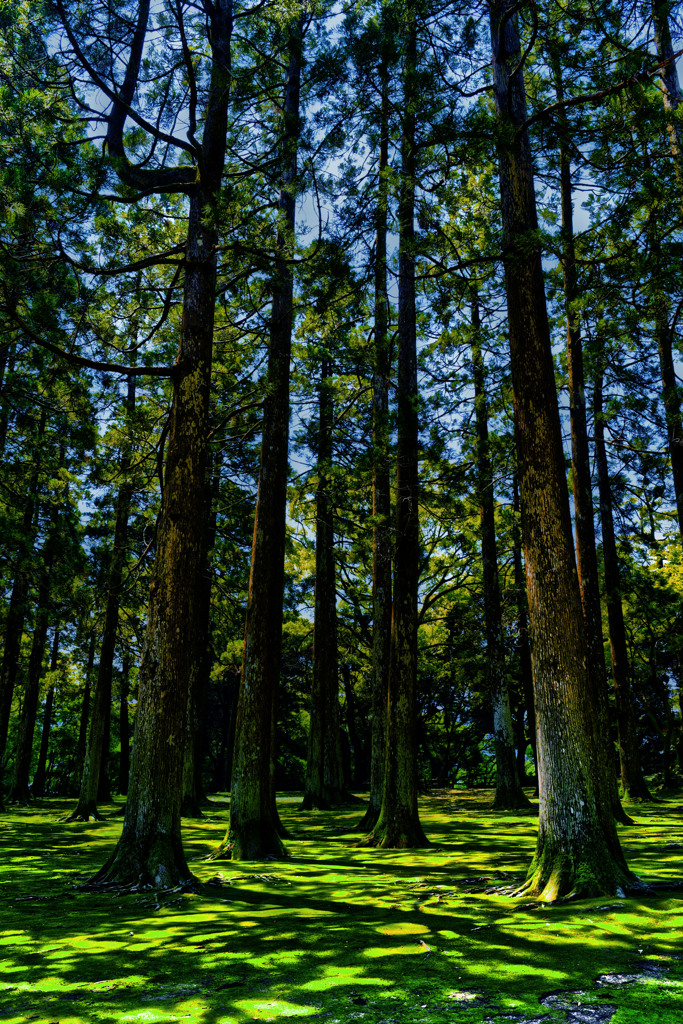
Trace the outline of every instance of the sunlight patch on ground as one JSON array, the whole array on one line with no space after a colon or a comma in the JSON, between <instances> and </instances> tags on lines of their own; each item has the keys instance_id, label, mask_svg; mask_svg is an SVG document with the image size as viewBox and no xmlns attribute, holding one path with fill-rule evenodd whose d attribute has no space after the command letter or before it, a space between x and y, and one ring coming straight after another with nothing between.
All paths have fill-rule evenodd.
<instances>
[{"instance_id":1,"label":"sunlight patch on ground","mask_svg":"<svg viewBox=\"0 0 683 1024\"><path fill-rule=\"evenodd\" d=\"M46 800L27 809L11 809L2 822L4 873L0 902L0 1020L5 1024L60 1022L64 1024L247 1024L252 1020L319 1017L342 1024L429 1024L480 1024L512 1014L531 1020L548 1013L559 1022L567 1016L540 1004L539 999L554 990L601 994L595 980L601 975L637 973L639 961L661 965L662 976L638 984L609 986L609 1000L619 1008L611 1024L683 1020L683 898L673 891L650 898L588 900L549 907L505 894L524 877L535 843L536 822L531 815L498 815L489 809L490 793L456 793L421 800L424 830L439 846L419 851L379 851L354 847L359 808L311 815L298 810L300 798L292 795L281 806L283 820L295 838L287 841L289 860L256 864L226 862L221 868L222 882L195 894L107 893L78 890L77 883L104 863L122 827L110 804L107 821L77 826L58 821L67 801ZM629 860L646 880L680 879L680 856L669 845L683 842L681 807L673 802L634 810L639 826L621 831ZM225 831L227 803L215 804L215 821L188 822L184 834L188 856L206 854ZM193 870L206 881L216 875L216 864L194 861Z\"/></svg>"}]
</instances>

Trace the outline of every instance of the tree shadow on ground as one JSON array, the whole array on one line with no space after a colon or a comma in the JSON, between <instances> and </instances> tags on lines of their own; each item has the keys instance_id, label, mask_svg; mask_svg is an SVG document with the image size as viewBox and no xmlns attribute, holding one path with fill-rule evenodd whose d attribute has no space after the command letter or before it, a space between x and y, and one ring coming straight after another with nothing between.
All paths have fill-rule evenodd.
<instances>
[{"instance_id":1,"label":"tree shadow on ground","mask_svg":"<svg viewBox=\"0 0 683 1024\"><path fill-rule=\"evenodd\" d=\"M509 899L500 890L500 883L522 878L533 849L535 830L528 818L506 817L506 829L475 800L446 808L443 801L429 798L422 803L423 822L439 846L419 851L380 851L349 848L324 830L346 825L345 815L326 812L305 819L286 802L280 809L286 822L301 838L290 842L290 859L259 864L193 861L192 868L205 882L220 874L222 884L204 885L200 893L86 892L73 887L81 876L99 867L116 838L121 819L75 826L56 822L57 805L17 810L2 820L5 869L0 897L3 948L0 1019L83 1022L188 1020L213 1024L285 1018L367 1022L416 1021L478 1024L510 1014L530 1020L546 1013L558 1020L568 1019L564 1009L539 1005L539 998L553 991L584 992L583 999L615 1003L626 1022L646 1004L654 1008L663 981L630 983L618 989L594 986L599 975L628 974L639 957L668 967L667 1006L683 1008L683 990L676 960L683 933L683 900L664 894L655 899L602 900L552 906ZM649 860L648 877L673 878L681 857L672 846L683 839L681 814L666 806L637 830L626 833L634 862ZM220 814L185 826L187 855L196 858L221 839L226 822Z\"/></svg>"}]
</instances>

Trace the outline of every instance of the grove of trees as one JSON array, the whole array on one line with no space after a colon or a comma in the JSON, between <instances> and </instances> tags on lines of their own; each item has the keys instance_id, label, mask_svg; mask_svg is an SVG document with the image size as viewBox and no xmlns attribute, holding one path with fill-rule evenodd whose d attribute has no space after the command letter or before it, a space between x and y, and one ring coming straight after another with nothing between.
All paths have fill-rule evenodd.
<instances>
[{"instance_id":1,"label":"grove of trees","mask_svg":"<svg viewBox=\"0 0 683 1024\"><path fill-rule=\"evenodd\" d=\"M0 537L0 762L5 803L58 794L74 798L70 822L98 817L114 791L127 796L121 839L90 885L192 885L182 842L182 817L199 816L210 792L230 791L230 827L212 857L254 860L286 856L287 836L275 808L278 789L301 790L307 812L358 802L358 843L395 849L428 845L418 814L418 793L431 786L491 786L493 807L525 814L538 794L538 841L523 891L545 899L643 890L620 846L616 823L632 823L633 804L683 787L683 432L681 406L683 279L683 108L677 66L683 40L678 3L368 0L348 5L305 0L0 0Z\"/></svg>"}]
</instances>

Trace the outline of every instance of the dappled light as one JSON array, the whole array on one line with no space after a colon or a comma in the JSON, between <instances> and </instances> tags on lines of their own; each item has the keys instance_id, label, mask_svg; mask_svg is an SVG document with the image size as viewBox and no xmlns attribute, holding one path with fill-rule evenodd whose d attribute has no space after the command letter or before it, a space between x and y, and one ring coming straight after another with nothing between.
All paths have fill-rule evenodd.
<instances>
[{"instance_id":1,"label":"dappled light","mask_svg":"<svg viewBox=\"0 0 683 1024\"><path fill-rule=\"evenodd\" d=\"M355 811L301 813L290 799L279 804L283 820L293 836L288 860L217 865L199 859L224 831L228 804L218 802L201 821L188 822L184 837L192 869L204 884L199 893L80 889L79 882L100 863L122 825L107 806L107 821L81 826L78 833L58 819L64 803L49 799L5 817L2 824L5 866L2 894L2 971L0 1015L12 1024L31 1019L76 1024L111 1021L228 1024L259 1020L324 1018L341 1022L429 1021L462 1024L508 1019L531 1020L548 1009L538 1001L554 992L583 992L583 1002L611 1000L627 1022L646 999L650 1013L663 1006L683 1014L683 899L678 891L658 890L654 897L573 901L551 905L511 898L508 892L522 880L536 841L534 818L489 811L490 791L424 797L419 811L436 843L428 850L398 852L353 847ZM683 827L680 806L664 802L637 815L637 825L626 831L630 861L649 883L678 885ZM639 979L620 985L597 980L628 975Z\"/></svg>"}]
</instances>

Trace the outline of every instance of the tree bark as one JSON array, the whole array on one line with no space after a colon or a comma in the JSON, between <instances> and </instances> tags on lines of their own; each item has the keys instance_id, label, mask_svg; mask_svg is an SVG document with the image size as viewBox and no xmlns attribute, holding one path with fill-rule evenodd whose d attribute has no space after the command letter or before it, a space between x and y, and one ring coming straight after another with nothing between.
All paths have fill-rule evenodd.
<instances>
[{"instance_id":1,"label":"tree bark","mask_svg":"<svg viewBox=\"0 0 683 1024\"><path fill-rule=\"evenodd\" d=\"M125 654L122 659L122 668L120 684L119 705L119 726L120 748L118 783L118 792L125 796L128 791L130 771L130 734L128 700L131 667L132 663L130 655Z\"/></svg>"},{"instance_id":2,"label":"tree bark","mask_svg":"<svg viewBox=\"0 0 683 1024\"><path fill-rule=\"evenodd\" d=\"M415 140L415 111L417 100L417 33L415 8L409 3L404 13L406 45L403 86L403 114L398 212L399 234L398 279L398 390L395 569L387 714L387 734L382 805L379 818L372 832L365 841L368 845L386 848L426 847L428 842L420 824L417 802L416 708L418 597L420 547L419 530L418 413L415 288L415 243L414 220L416 163Z\"/></svg>"},{"instance_id":3,"label":"tree bark","mask_svg":"<svg viewBox=\"0 0 683 1024\"><path fill-rule=\"evenodd\" d=\"M114 853L90 884L136 884L167 888L192 882L181 841L182 762L187 720L187 694L197 654L192 639L198 629L198 618L203 515L205 507L207 438L216 284L217 208L225 155L231 68L232 0L215 0L207 14L211 64L198 165L191 169L195 183L190 197L183 298L183 313L169 424L164 484L157 530L157 545L150 592L147 632L139 675L139 691L128 796L122 834ZM132 102L139 74L148 16L148 3L142 3L127 70L121 105L114 104L109 125L116 153L121 154L126 105ZM119 155L117 167L122 167L123 155Z\"/></svg>"},{"instance_id":4,"label":"tree bark","mask_svg":"<svg viewBox=\"0 0 683 1024\"><path fill-rule=\"evenodd\" d=\"M8 383L7 378L14 370L16 354L16 345L15 341L10 341L2 346L0 362L0 394L3 398L0 402L0 456L4 455L8 428L10 403L5 400Z\"/></svg>"},{"instance_id":5,"label":"tree bark","mask_svg":"<svg viewBox=\"0 0 683 1024\"><path fill-rule=\"evenodd\" d=\"M339 737L340 728L336 591L336 564L334 542L334 505L331 492L332 476L334 406L331 359L325 354L322 360L319 393L319 423L317 443L316 532L316 576L314 606L314 638L310 736L306 783L302 809L325 809L346 803Z\"/></svg>"},{"instance_id":6,"label":"tree bark","mask_svg":"<svg viewBox=\"0 0 683 1024\"><path fill-rule=\"evenodd\" d=\"M378 189L375 216L375 239L373 387L372 421L373 437L372 496L373 528L372 545L373 559L372 704L370 787L368 807L357 828L366 831L374 829L380 814L384 781L386 742L386 717L391 639L392 575L391 498L389 415L389 383L391 372L391 340L389 334L389 304L387 288L388 174L389 170L389 65L386 49L386 26L382 24L381 50L379 64L380 88Z\"/></svg>"},{"instance_id":7,"label":"tree bark","mask_svg":"<svg viewBox=\"0 0 683 1024\"><path fill-rule=\"evenodd\" d=\"M597 730L596 708L587 668L587 647L575 561L564 459L539 242L531 151L525 124L527 115L520 43L512 0L497 0L490 5L495 106L499 125L498 147L504 259L519 476L535 696L540 783L539 831L536 851L523 891L551 901L567 895L617 894L637 881L627 867L617 836Z\"/></svg>"},{"instance_id":8,"label":"tree bark","mask_svg":"<svg viewBox=\"0 0 683 1024\"><path fill-rule=\"evenodd\" d=\"M289 260L294 244L297 152L300 133L299 102L302 59L302 21L297 21L289 25L287 42L288 58L280 155L282 171L279 204L280 216L276 244L267 382L264 402L260 470L254 529L243 660L232 771L230 821L226 836L215 856L227 854L238 860L260 860L267 856L283 856L285 852L278 829L271 786L272 727L274 695L280 676L286 520L286 491L288 464L290 359L293 324L293 275Z\"/></svg>"},{"instance_id":9,"label":"tree bark","mask_svg":"<svg viewBox=\"0 0 683 1024\"><path fill-rule=\"evenodd\" d=\"M562 227L561 237L567 330L567 352L572 450L572 481L575 515L577 569L587 641L589 677L594 691L594 699L599 721L598 737L603 741L604 770L610 786L613 811L617 820L625 824L633 824L632 820L623 810L618 793L610 728L597 556L595 537L593 500L587 425L583 349L579 317L576 309L579 293L574 237L569 126L565 110L561 106L558 114L559 128L560 184ZM551 46L551 58L558 104L564 102L564 90L559 58Z\"/></svg>"},{"instance_id":10,"label":"tree bark","mask_svg":"<svg viewBox=\"0 0 683 1024\"><path fill-rule=\"evenodd\" d=\"M495 525L494 488L489 446L488 415L485 387L485 370L481 346L481 330L479 301L475 289L472 302L472 339L471 344L477 440L477 488L480 513L481 547L488 686L493 715L496 768L496 788L493 808L498 810L529 808L530 803L523 791L517 768L509 693L506 673Z\"/></svg>"},{"instance_id":11,"label":"tree bark","mask_svg":"<svg viewBox=\"0 0 683 1024\"><path fill-rule=\"evenodd\" d=\"M31 793L33 797L43 797L45 792L47 773L47 758L52 719L55 688L53 684L49 689L46 695L37 767L32 782ZM54 630L50 669L51 673L55 672L58 665L60 630L57 625Z\"/></svg>"},{"instance_id":12,"label":"tree bark","mask_svg":"<svg viewBox=\"0 0 683 1024\"><path fill-rule=\"evenodd\" d=\"M24 504L20 538L16 558L13 585L5 624L4 647L0 672L0 783L4 773L6 744L12 703L19 665L22 637L27 608L33 552L37 529L35 514L41 467L42 445L46 424L46 410L43 406L38 425L35 450L35 461Z\"/></svg>"},{"instance_id":13,"label":"tree bark","mask_svg":"<svg viewBox=\"0 0 683 1024\"><path fill-rule=\"evenodd\" d=\"M527 601L522 553L522 542L519 528L516 521L513 536L513 556L517 617L517 643L522 689L526 713L528 742L531 745L536 783L536 796L538 796L538 764L536 734L536 719L534 699L533 676L529 638ZM513 481L513 505L516 513L519 513L519 492L517 475L515 473Z\"/></svg>"},{"instance_id":14,"label":"tree bark","mask_svg":"<svg viewBox=\"0 0 683 1024\"><path fill-rule=\"evenodd\" d=\"M599 364L595 374L593 408L596 458L602 532L604 573L614 691L616 702L620 757L622 791L624 796L634 800L651 800L652 796L643 777L634 717L626 634L621 597L620 571L614 529L612 496L604 433L603 390L604 368Z\"/></svg>"},{"instance_id":15,"label":"tree bark","mask_svg":"<svg viewBox=\"0 0 683 1024\"><path fill-rule=\"evenodd\" d=\"M115 523L98 671L92 695L86 746L79 798L76 808L65 820L70 821L101 820L97 805L98 801L111 799L107 773L107 761L109 753L113 667L118 631L118 624L123 576L127 552L128 524L134 485L129 477L133 449L126 441L120 463L121 484L116 499ZM131 374L128 379L127 412L130 419L133 415L135 406L135 377Z\"/></svg>"},{"instance_id":16,"label":"tree bark","mask_svg":"<svg viewBox=\"0 0 683 1024\"><path fill-rule=\"evenodd\" d=\"M183 793L181 807L181 816L198 818L202 816L201 806L205 799L202 782L203 752L202 744L205 722L206 702L213 659L211 641L211 600L213 573L211 558L216 536L217 510L221 471L221 454L218 449L214 454L209 456L209 470L210 483L206 490L207 502L204 519L202 552L200 574L200 601L198 633L195 639L197 658L188 693L188 714L187 737L183 762Z\"/></svg>"},{"instance_id":17,"label":"tree bark","mask_svg":"<svg viewBox=\"0 0 683 1024\"><path fill-rule=\"evenodd\" d=\"M13 781L8 798L10 802L29 803L31 796L29 782L34 734L40 690L40 684L51 609L50 599L51 595L52 571L55 555L57 520L56 508L53 504L50 526L43 549L35 617L35 622L16 746Z\"/></svg>"},{"instance_id":18,"label":"tree bark","mask_svg":"<svg viewBox=\"0 0 683 1024\"><path fill-rule=\"evenodd\" d=\"M88 649L88 655L85 674L84 687L79 726L79 733L76 758L75 776L79 787L82 776L85 759L87 739L87 730L89 718L91 687L91 682L94 666L95 644L95 637L94 632L90 638Z\"/></svg>"},{"instance_id":19,"label":"tree bark","mask_svg":"<svg viewBox=\"0 0 683 1024\"><path fill-rule=\"evenodd\" d=\"M668 300L661 293L657 297L657 312L656 333L662 383L662 399L665 410L668 440L680 534L683 539L683 426L681 414L680 395L673 357L673 333L668 323ZM652 4L655 39L659 60L667 62L662 69L660 78L664 104L667 113L671 152L681 201L683 206L683 127L677 113L683 100L669 24L669 17L672 6L671 0L653 0ZM653 254L655 265L655 285L659 258L658 241Z\"/></svg>"},{"instance_id":20,"label":"tree bark","mask_svg":"<svg viewBox=\"0 0 683 1024\"><path fill-rule=\"evenodd\" d=\"M669 22L669 16L674 4L669 0L653 0L652 7L656 49L659 62L666 62L660 72L660 80L664 104L667 115L669 138L675 172L682 200L683 198L683 127L675 115L683 99L677 72L676 57L672 41Z\"/></svg>"}]
</instances>

